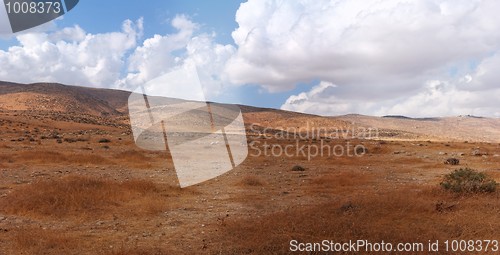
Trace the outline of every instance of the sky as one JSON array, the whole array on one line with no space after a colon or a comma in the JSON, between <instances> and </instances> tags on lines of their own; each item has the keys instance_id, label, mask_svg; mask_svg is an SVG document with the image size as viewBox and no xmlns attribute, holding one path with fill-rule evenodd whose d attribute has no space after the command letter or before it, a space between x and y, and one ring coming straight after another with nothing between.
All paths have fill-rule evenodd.
<instances>
[{"instance_id":1,"label":"sky","mask_svg":"<svg viewBox=\"0 0 500 255\"><path fill-rule=\"evenodd\" d=\"M71 85L131 90L157 77L188 65L195 65L207 100L267 107L323 115L340 115L354 113L379 116L388 115L403 115L415 117L473 115L477 116L500 117L500 19L500 1L492 0L286 0L213 1L193 0L106 1L84 0L62 17L38 27L14 34L0 34L0 80L24 83L43 82L56 82Z\"/></svg>"}]
</instances>

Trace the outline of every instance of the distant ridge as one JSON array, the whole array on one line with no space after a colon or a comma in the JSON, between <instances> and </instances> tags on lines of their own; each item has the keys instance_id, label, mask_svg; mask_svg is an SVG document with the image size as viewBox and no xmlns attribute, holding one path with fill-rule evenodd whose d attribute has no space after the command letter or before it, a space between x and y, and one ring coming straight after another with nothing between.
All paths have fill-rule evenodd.
<instances>
[{"instance_id":1,"label":"distant ridge","mask_svg":"<svg viewBox=\"0 0 500 255\"><path fill-rule=\"evenodd\" d=\"M384 115L386 116L382 116L382 118L387 118L404 119L411 120L428 121L439 121L439 118L430 117L414 118L401 115Z\"/></svg>"},{"instance_id":2,"label":"distant ridge","mask_svg":"<svg viewBox=\"0 0 500 255\"><path fill-rule=\"evenodd\" d=\"M474 118L481 119L486 118L481 116L467 115L459 115L459 117L466 118Z\"/></svg>"}]
</instances>

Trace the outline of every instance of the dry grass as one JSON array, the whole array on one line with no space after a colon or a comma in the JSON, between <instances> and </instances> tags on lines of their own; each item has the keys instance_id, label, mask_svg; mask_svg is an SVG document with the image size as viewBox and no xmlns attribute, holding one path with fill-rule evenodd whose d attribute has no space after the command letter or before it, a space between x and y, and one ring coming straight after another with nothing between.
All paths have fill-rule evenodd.
<instances>
[{"instance_id":1,"label":"dry grass","mask_svg":"<svg viewBox=\"0 0 500 255\"><path fill-rule=\"evenodd\" d=\"M161 192L155 184L149 181L141 180L137 180L127 181L122 183L109 180L86 177L82 177L72 176L57 180L37 182L15 190L7 196L5 200L0 201L0 209L10 214L39 216L46 217L97 217L101 215L112 213L127 212L138 215L142 213L157 213L161 211L165 208L165 199L162 199ZM124 210L128 207L132 207L133 210Z\"/></svg>"},{"instance_id":2,"label":"dry grass","mask_svg":"<svg viewBox=\"0 0 500 255\"><path fill-rule=\"evenodd\" d=\"M311 206L307 208L298 207L282 212L273 213L258 220L252 219L244 220L238 219L226 220L226 224L222 228L221 234L212 240L213 254L282 254L289 250L289 240L297 240L303 242L319 242L323 240L333 240L343 242L360 239L376 242L383 240L394 242L419 242L426 243L430 240L459 239L490 239L498 238L500 226L498 215L500 213L499 194L470 198L453 197L440 191L434 187L406 187L378 194L362 194L353 196L349 199L345 199ZM442 200L460 205L447 213L436 211L436 204Z\"/></svg>"},{"instance_id":3,"label":"dry grass","mask_svg":"<svg viewBox=\"0 0 500 255\"><path fill-rule=\"evenodd\" d=\"M16 159L17 162L35 162L41 164L65 163L68 164L93 164L97 165L106 164L113 164L110 160L99 155L93 154L74 154L64 153L53 151L25 151L17 154Z\"/></svg>"},{"instance_id":4,"label":"dry grass","mask_svg":"<svg viewBox=\"0 0 500 255\"><path fill-rule=\"evenodd\" d=\"M337 171L339 172L332 173L318 177L314 178L311 182L312 185L310 189L313 193L319 191L331 191L338 190L339 187L344 187L350 190L351 188L356 187L361 187L365 185L369 184L374 181L374 176L371 172L353 171Z\"/></svg>"},{"instance_id":5,"label":"dry grass","mask_svg":"<svg viewBox=\"0 0 500 255\"><path fill-rule=\"evenodd\" d=\"M21 228L14 231L12 240L13 248L18 252L15 254L74 254L79 242L70 235L72 234L65 233L61 233L61 231L49 230L45 230L38 228Z\"/></svg>"},{"instance_id":6,"label":"dry grass","mask_svg":"<svg viewBox=\"0 0 500 255\"><path fill-rule=\"evenodd\" d=\"M122 160L128 161L132 161L141 162L150 160L150 158L148 157L143 153L139 151L133 150L126 150L115 155L115 158L124 159Z\"/></svg>"},{"instance_id":7,"label":"dry grass","mask_svg":"<svg viewBox=\"0 0 500 255\"><path fill-rule=\"evenodd\" d=\"M0 163L12 163L14 161L11 155L0 154Z\"/></svg>"},{"instance_id":8,"label":"dry grass","mask_svg":"<svg viewBox=\"0 0 500 255\"><path fill-rule=\"evenodd\" d=\"M140 248L138 247L134 248L130 248L120 247L120 249L115 250L108 253L106 254L109 255L159 255L174 254L171 252L169 252L161 248Z\"/></svg>"},{"instance_id":9,"label":"dry grass","mask_svg":"<svg viewBox=\"0 0 500 255\"><path fill-rule=\"evenodd\" d=\"M264 186L265 183L263 179L257 176L253 175L248 175L243 177L239 184L245 186Z\"/></svg>"},{"instance_id":10,"label":"dry grass","mask_svg":"<svg viewBox=\"0 0 500 255\"><path fill-rule=\"evenodd\" d=\"M151 162L155 160L149 157L143 152L135 150L127 150L122 152L121 152L114 155L114 158L122 162L127 162L129 165L137 167L142 167L146 168L152 166Z\"/></svg>"}]
</instances>

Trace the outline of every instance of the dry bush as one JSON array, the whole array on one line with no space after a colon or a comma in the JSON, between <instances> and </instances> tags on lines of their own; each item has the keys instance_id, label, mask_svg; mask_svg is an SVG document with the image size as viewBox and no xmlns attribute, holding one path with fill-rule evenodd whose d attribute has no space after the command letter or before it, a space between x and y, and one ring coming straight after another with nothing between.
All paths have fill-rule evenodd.
<instances>
[{"instance_id":1,"label":"dry bush","mask_svg":"<svg viewBox=\"0 0 500 255\"><path fill-rule=\"evenodd\" d=\"M0 148L9 149L13 148L12 147L8 145L4 144L2 144L1 143Z\"/></svg>"},{"instance_id":2,"label":"dry bush","mask_svg":"<svg viewBox=\"0 0 500 255\"><path fill-rule=\"evenodd\" d=\"M444 189L453 191L453 192L466 194L477 193L488 193L495 192L498 185L495 180L491 179L488 175L469 168L460 168L445 176L443 180L440 184Z\"/></svg>"},{"instance_id":3,"label":"dry bush","mask_svg":"<svg viewBox=\"0 0 500 255\"><path fill-rule=\"evenodd\" d=\"M110 139L106 138L102 138L98 140L98 143L109 143L112 141Z\"/></svg>"},{"instance_id":4,"label":"dry bush","mask_svg":"<svg viewBox=\"0 0 500 255\"><path fill-rule=\"evenodd\" d=\"M374 178L373 174L365 172L353 171L338 171L340 172L333 173L318 177L312 180L313 189L322 188L348 187L365 185L371 182Z\"/></svg>"},{"instance_id":5,"label":"dry bush","mask_svg":"<svg viewBox=\"0 0 500 255\"><path fill-rule=\"evenodd\" d=\"M114 164L112 161L99 155L93 154L69 154L71 155L66 155L66 162L70 163L71 164L86 164L103 165L107 165Z\"/></svg>"},{"instance_id":6,"label":"dry bush","mask_svg":"<svg viewBox=\"0 0 500 255\"><path fill-rule=\"evenodd\" d=\"M148 168L152 166L152 163L156 160L149 157L143 152L135 150L127 150L122 152L114 154L114 159L119 162L125 162L130 166L142 168Z\"/></svg>"},{"instance_id":7,"label":"dry bush","mask_svg":"<svg viewBox=\"0 0 500 255\"><path fill-rule=\"evenodd\" d=\"M14 160L10 155L0 154L0 164L7 163L13 163L14 161Z\"/></svg>"},{"instance_id":8,"label":"dry bush","mask_svg":"<svg viewBox=\"0 0 500 255\"><path fill-rule=\"evenodd\" d=\"M260 177L253 175L248 175L244 177L243 178L239 183L242 185L247 186L263 186L265 182Z\"/></svg>"},{"instance_id":9,"label":"dry bush","mask_svg":"<svg viewBox=\"0 0 500 255\"><path fill-rule=\"evenodd\" d=\"M456 212L444 213L437 212L435 208L435 201L453 199L449 195L429 188L423 189L419 187L406 187L380 194L372 193L354 195L348 199L344 199L303 207L290 208L285 211L270 214L259 219L251 218L245 219L229 218L210 242L213 254L284 254L289 252L289 240L297 240L301 242L317 242L323 240L332 240L346 243L350 240L367 240L371 242L420 242L426 245L428 240L463 239L489 239L498 237L500 226L496 213L500 210L500 204L491 202L499 198L495 197L476 199L471 198L460 201L460 206ZM485 216L484 211L492 212Z\"/></svg>"},{"instance_id":10,"label":"dry bush","mask_svg":"<svg viewBox=\"0 0 500 255\"><path fill-rule=\"evenodd\" d=\"M142 162L150 160L150 158L148 157L143 153L139 151L133 150L128 150L119 153L115 155L115 158L118 158L123 159L129 161Z\"/></svg>"},{"instance_id":11,"label":"dry bush","mask_svg":"<svg viewBox=\"0 0 500 255\"><path fill-rule=\"evenodd\" d=\"M144 180L137 180L127 181L122 183L110 180L86 177L73 176L63 178L58 180L44 181L39 182L28 185L15 190L4 199L0 201L0 209L11 214L40 216L47 217L58 217L85 216L92 217L112 213L119 213L128 212L134 214L139 214L143 212L153 213L157 213L165 208L165 201L162 197L159 190L154 183ZM125 210L125 207L132 207L133 210Z\"/></svg>"}]
</instances>

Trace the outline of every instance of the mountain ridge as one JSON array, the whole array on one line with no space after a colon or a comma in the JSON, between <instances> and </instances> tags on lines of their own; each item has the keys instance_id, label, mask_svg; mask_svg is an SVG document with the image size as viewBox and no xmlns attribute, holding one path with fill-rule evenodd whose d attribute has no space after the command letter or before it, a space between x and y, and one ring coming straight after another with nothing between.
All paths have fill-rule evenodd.
<instances>
[{"instance_id":1,"label":"mountain ridge","mask_svg":"<svg viewBox=\"0 0 500 255\"><path fill-rule=\"evenodd\" d=\"M338 116L324 116L267 108L243 105L238 105L242 112L246 123L279 130L289 127L297 128L314 126L327 129L345 130L363 127L372 127L382 130L380 139L406 139L415 140L436 139L469 140L473 141L494 142L500 141L500 118L474 117L468 116L412 118L407 116L393 115L380 117L357 114L350 114ZM75 86L56 83L39 83L25 84L0 81L0 111L16 111L29 112L33 115L50 112L59 119L63 115L67 116L62 120L83 119L88 122L95 124L117 120L121 124L128 124L128 97L133 92L121 90ZM72 115L81 115L87 118L71 118Z\"/></svg>"}]
</instances>

